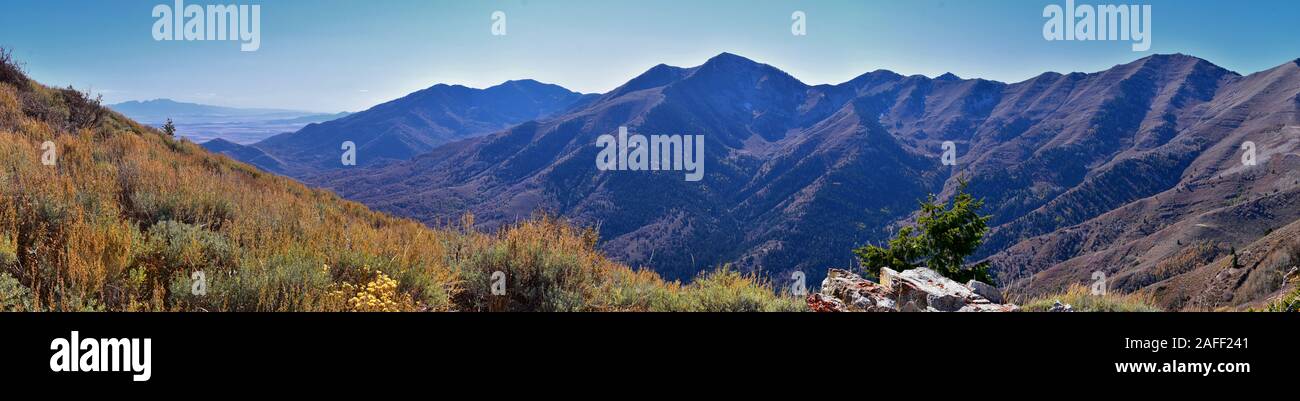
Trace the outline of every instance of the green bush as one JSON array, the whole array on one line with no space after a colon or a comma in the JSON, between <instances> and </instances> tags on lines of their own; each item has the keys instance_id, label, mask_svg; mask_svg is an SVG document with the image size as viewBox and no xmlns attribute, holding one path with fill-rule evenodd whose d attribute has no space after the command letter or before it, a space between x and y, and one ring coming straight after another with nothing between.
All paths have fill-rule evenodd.
<instances>
[{"instance_id":1,"label":"green bush","mask_svg":"<svg viewBox=\"0 0 1300 401\"><path fill-rule=\"evenodd\" d=\"M946 203L937 203L936 197L932 194L920 204L920 214L915 225L903 227L894 239L890 240L887 248L873 245L867 245L853 250L871 277L879 277L881 268L886 267L899 271L925 266L955 281L965 282L973 279L988 283L992 282L988 272L989 265L984 263L964 268L964 259L976 251L988 230L987 222L992 216L981 216L977 213L983 205L983 200L976 200L965 191L966 183L962 181L950 208Z\"/></svg>"},{"instance_id":2,"label":"green bush","mask_svg":"<svg viewBox=\"0 0 1300 401\"><path fill-rule=\"evenodd\" d=\"M1300 312L1300 287L1297 287L1295 290L1279 299L1269 304L1265 310L1271 312Z\"/></svg>"},{"instance_id":3,"label":"green bush","mask_svg":"<svg viewBox=\"0 0 1300 401\"><path fill-rule=\"evenodd\" d=\"M29 289L25 287L15 278L9 274L4 272L0 272L0 312L17 312L36 311L35 302Z\"/></svg>"},{"instance_id":4,"label":"green bush","mask_svg":"<svg viewBox=\"0 0 1300 401\"><path fill-rule=\"evenodd\" d=\"M575 311L588 310L590 305L585 302L590 291L599 286L597 273L587 265L582 264L576 255L559 252L539 241L524 243L495 243L470 254L459 265L465 287L461 303L473 310L520 311ZM505 276L506 296L499 297L492 294L493 274L499 271Z\"/></svg>"},{"instance_id":5,"label":"green bush","mask_svg":"<svg viewBox=\"0 0 1300 401\"><path fill-rule=\"evenodd\" d=\"M189 270L200 269L215 269L234 265L233 248L222 235L193 225L169 220L152 225L147 232L146 248L152 257L170 270L183 269Z\"/></svg>"},{"instance_id":6,"label":"green bush","mask_svg":"<svg viewBox=\"0 0 1300 401\"><path fill-rule=\"evenodd\" d=\"M0 273L11 270L16 268L17 260L17 252L16 245L12 238L7 235L0 235Z\"/></svg>"},{"instance_id":7,"label":"green bush","mask_svg":"<svg viewBox=\"0 0 1300 401\"><path fill-rule=\"evenodd\" d=\"M178 194L161 195L150 192L137 191L131 194L129 201L133 217L145 224L152 224L168 220L173 220L189 224L200 225L213 230L217 230L234 217L234 207L229 200L218 197L219 194L206 194L187 197L183 197Z\"/></svg>"},{"instance_id":8,"label":"green bush","mask_svg":"<svg viewBox=\"0 0 1300 401\"><path fill-rule=\"evenodd\" d=\"M327 306L325 297L334 283L321 260L306 250L295 250L276 255L264 263L248 260L242 261L237 269L213 272L205 272L206 294L196 294L192 292L194 282L189 274L177 274L172 277L170 288L171 298L176 307L183 310L285 312L333 310Z\"/></svg>"},{"instance_id":9,"label":"green bush","mask_svg":"<svg viewBox=\"0 0 1300 401\"><path fill-rule=\"evenodd\" d=\"M57 311L74 312L103 312L108 310L102 301L96 298L70 291L65 291L61 288L56 288L54 298L56 301L52 308Z\"/></svg>"},{"instance_id":10,"label":"green bush","mask_svg":"<svg viewBox=\"0 0 1300 401\"><path fill-rule=\"evenodd\" d=\"M168 283L175 278L188 278L194 271L202 271L210 277L234 268L236 264L236 255L234 249L222 235L185 223L165 219L153 225L145 232L145 240L136 249L133 264L134 268L129 271L127 283L131 293L147 301L155 288L160 287L169 290L174 290L175 286ZM187 286L184 293L190 292Z\"/></svg>"}]
</instances>

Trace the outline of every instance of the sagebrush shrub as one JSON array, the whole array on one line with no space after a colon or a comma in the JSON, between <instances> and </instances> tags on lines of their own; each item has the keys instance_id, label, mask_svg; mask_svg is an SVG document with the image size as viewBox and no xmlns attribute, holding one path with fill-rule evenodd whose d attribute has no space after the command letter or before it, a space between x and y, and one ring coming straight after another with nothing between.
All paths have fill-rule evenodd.
<instances>
[{"instance_id":1,"label":"sagebrush shrub","mask_svg":"<svg viewBox=\"0 0 1300 401\"><path fill-rule=\"evenodd\" d=\"M102 95L93 95L88 92L83 92L72 87L59 90L68 111L67 126L69 130L78 130L96 127L106 112L102 105Z\"/></svg>"},{"instance_id":2,"label":"sagebrush shrub","mask_svg":"<svg viewBox=\"0 0 1300 401\"><path fill-rule=\"evenodd\" d=\"M0 48L0 83L4 83L15 86L25 86L27 79L22 67L12 56L12 51L6 48Z\"/></svg>"},{"instance_id":3,"label":"sagebrush shrub","mask_svg":"<svg viewBox=\"0 0 1300 401\"><path fill-rule=\"evenodd\" d=\"M0 272L0 312L25 312L36 311L35 304L31 294L30 290L25 287L15 278L8 273Z\"/></svg>"}]
</instances>

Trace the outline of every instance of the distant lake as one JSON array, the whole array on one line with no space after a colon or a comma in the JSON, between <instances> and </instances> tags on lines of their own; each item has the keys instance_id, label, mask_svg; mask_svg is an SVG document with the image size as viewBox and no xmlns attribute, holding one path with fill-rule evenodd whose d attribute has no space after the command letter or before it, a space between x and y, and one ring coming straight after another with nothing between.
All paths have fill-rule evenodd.
<instances>
[{"instance_id":1,"label":"distant lake","mask_svg":"<svg viewBox=\"0 0 1300 401\"><path fill-rule=\"evenodd\" d=\"M307 125L310 122L278 120L270 121L244 121L187 123L183 121L174 121L178 136L188 139L196 143L203 143L217 138L221 138L239 144L252 144L277 134L296 131ZM163 123L149 123L150 125L160 129Z\"/></svg>"}]
</instances>

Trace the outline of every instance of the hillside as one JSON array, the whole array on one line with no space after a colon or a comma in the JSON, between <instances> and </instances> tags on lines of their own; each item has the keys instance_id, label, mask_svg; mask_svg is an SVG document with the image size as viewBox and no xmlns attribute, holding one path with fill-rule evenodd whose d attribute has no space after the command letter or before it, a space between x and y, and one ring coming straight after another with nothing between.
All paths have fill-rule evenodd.
<instances>
[{"instance_id":1,"label":"hillside","mask_svg":"<svg viewBox=\"0 0 1300 401\"><path fill-rule=\"evenodd\" d=\"M803 300L778 295L765 283L723 268L701 276L688 285L665 281L654 273L611 262L595 250L595 233L546 216L523 220L490 234L473 230L473 215L464 215L461 223L430 228L412 220L392 217L213 153L187 141L175 139L99 106L98 101L77 90L48 88L28 79L6 52L0 51L0 310L223 311L750 310L801 310ZM490 288L496 270L506 274L505 296L492 295ZM42 144L48 140L56 144L52 158ZM201 271L205 289L195 285Z\"/></svg>"},{"instance_id":2,"label":"hillside","mask_svg":"<svg viewBox=\"0 0 1300 401\"><path fill-rule=\"evenodd\" d=\"M1079 280L1096 270L1106 271L1115 289L1127 292L1141 290L1153 291L1168 308L1212 308L1241 306L1271 295L1285 284L1278 270L1288 268L1287 262L1230 272L1217 267L1233 248L1241 250L1300 218L1300 208L1295 204L1300 193L1300 113L1300 65L1294 62L1244 77L1231 75L1197 97L1188 99L1188 82L1166 97L1174 107L1152 110L1139 127L1139 134L1164 132L1162 141L1144 145L1139 140L1082 179L1079 185L1017 221L1003 226L994 237L1017 238L1021 241L990 257L995 265L1017 266L1017 270L1004 269L1016 292L1041 293ZM1224 291L1222 283L1202 278L1212 275L1232 276L1235 280L1230 291L1242 294L1238 297L1210 296ZM1259 158L1255 167L1242 165L1242 146L1247 140L1255 144ZM1052 215L1068 217L1051 225L1042 224ZM1203 272L1166 282L1197 269Z\"/></svg>"},{"instance_id":3,"label":"hillside","mask_svg":"<svg viewBox=\"0 0 1300 401\"><path fill-rule=\"evenodd\" d=\"M1145 272L1185 244L1214 240L1239 249L1300 218L1290 200L1300 189L1295 178L1299 150L1291 130L1300 125L1300 64L1290 62L1246 77L1187 54L1155 55L1094 73L1048 73L1014 84L945 75L935 79L877 70L838 85L808 85L772 66L724 53L692 68L658 65L588 104L545 119L525 122L490 135L451 143L410 160L370 169L330 172L305 179L380 210L432 223L454 218L453 212L472 210L485 228L499 227L541 208L601 229L603 251L625 263L650 266L668 277L686 279L708 266L732 262L743 271L783 278L802 270L813 281L820 280L827 267L853 265L850 249L864 243L880 243L906 220L927 192L949 196L963 177L974 195L986 200L993 230L977 257L992 262L999 283L1024 296L1063 291L1104 269L1118 293L1149 289L1162 279ZM677 172L600 172L594 167L596 136L616 132L621 125L642 134L701 134L705 136L705 180L687 183ZM1240 147L1247 139L1259 145L1259 166L1240 168ZM957 165L943 166L939 158L944 141L957 144ZM1153 243L1142 239L1161 230L1178 234ZM1272 292L1251 291L1256 299ZM1176 308L1184 303L1161 300Z\"/></svg>"}]
</instances>

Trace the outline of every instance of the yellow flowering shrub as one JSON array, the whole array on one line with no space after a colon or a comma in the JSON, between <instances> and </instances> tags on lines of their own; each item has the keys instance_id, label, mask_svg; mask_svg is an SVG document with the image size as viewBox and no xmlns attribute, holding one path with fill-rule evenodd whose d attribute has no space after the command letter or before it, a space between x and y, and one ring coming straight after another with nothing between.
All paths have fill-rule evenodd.
<instances>
[{"instance_id":1,"label":"yellow flowering shrub","mask_svg":"<svg viewBox=\"0 0 1300 401\"><path fill-rule=\"evenodd\" d=\"M410 297L398 291L399 282L381 271L373 271L368 265L362 268L366 275L373 276L370 280L363 284L356 284L348 282L337 283L337 289L332 291L329 298L335 302L342 301L344 310L354 312L397 312L414 310L415 306ZM328 265L323 268L328 272Z\"/></svg>"}]
</instances>

